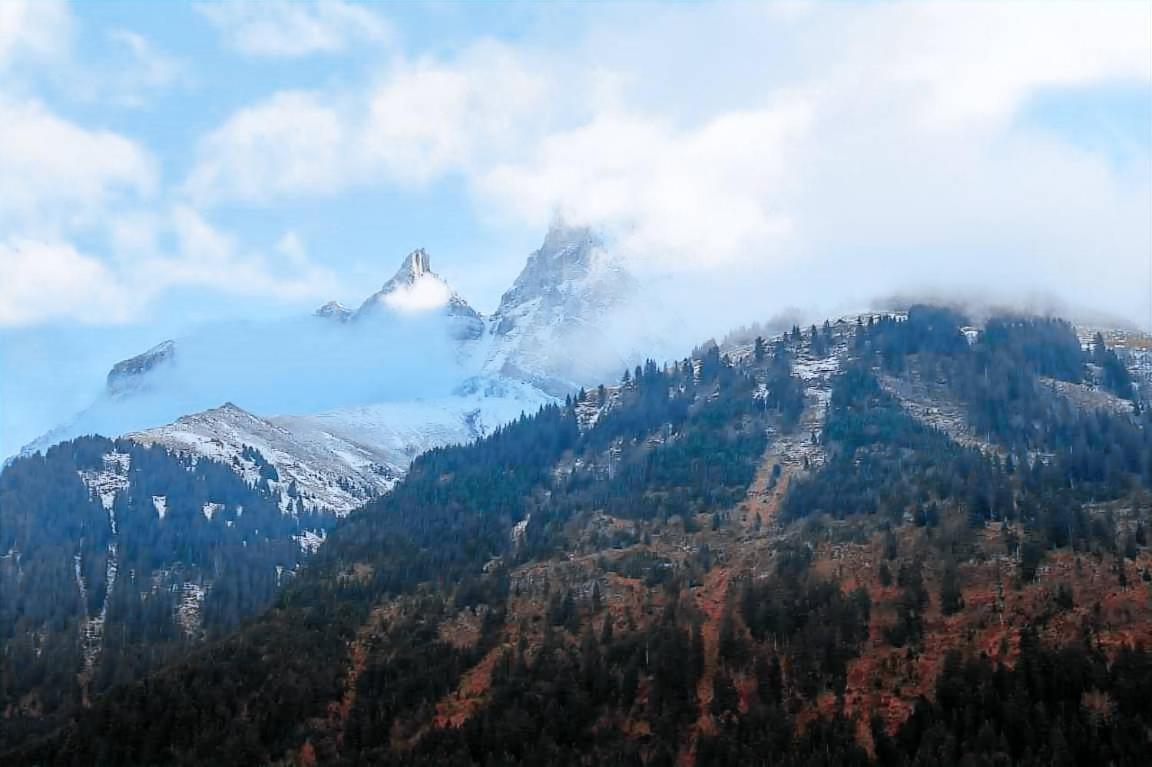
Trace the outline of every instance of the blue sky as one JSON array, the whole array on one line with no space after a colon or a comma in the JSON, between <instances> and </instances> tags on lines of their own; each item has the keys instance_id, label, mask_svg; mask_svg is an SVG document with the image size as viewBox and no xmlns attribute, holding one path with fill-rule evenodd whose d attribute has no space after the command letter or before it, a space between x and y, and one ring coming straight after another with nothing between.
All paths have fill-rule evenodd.
<instances>
[{"instance_id":1,"label":"blue sky","mask_svg":"<svg viewBox=\"0 0 1152 767\"><path fill-rule=\"evenodd\" d=\"M1148 4L589 4L497 3L359 4L334 0L293 3L63 3L1 1L0 21L0 454L7 454L93 398L110 363L209 321L301 314L333 297L354 304L379 286L412 247L428 248L435 268L481 311L491 311L556 212L605 230L641 276L693 311L684 342L796 306L815 312L850 310L895 291L955 292L1008 303L1049 298L1147 324L1152 211L1152 11Z\"/></svg>"}]
</instances>

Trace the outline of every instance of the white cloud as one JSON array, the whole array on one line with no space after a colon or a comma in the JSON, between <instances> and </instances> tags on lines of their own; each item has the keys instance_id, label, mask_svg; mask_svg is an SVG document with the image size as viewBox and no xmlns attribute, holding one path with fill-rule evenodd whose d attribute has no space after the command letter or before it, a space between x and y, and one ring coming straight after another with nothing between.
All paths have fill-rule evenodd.
<instances>
[{"instance_id":1,"label":"white cloud","mask_svg":"<svg viewBox=\"0 0 1152 767\"><path fill-rule=\"evenodd\" d=\"M136 143L110 131L87 129L62 119L35 102L9 99L0 93L0 211L0 221L10 223L14 220L68 219L92 215L114 198L126 195L146 195L154 189L157 173L152 156Z\"/></svg>"},{"instance_id":2,"label":"white cloud","mask_svg":"<svg viewBox=\"0 0 1152 767\"><path fill-rule=\"evenodd\" d=\"M370 161L381 164L390 177L404 181L423 181L485 162L486 156L500 156L517 149L526 137L533 136L546 122L551 84L542 73L532 72L531 64L504 46L484 42L469 49L450 63L427 60L400 64L370 93L368 121L363 130L363 152Z\"/></svg>"},{"instance_id":3,"label":"white cloud","mask_svg":"<svg viewBox=\"0 0 1152 767\"><path fill-rule=\"evenodd\" d=\"M0 4L0 73L19 58L24 57L35 60L51 59L65 53L71 33L71 18L66 5L56 0L7 0Z\"/></svg>"},{"instance_id":4,"label":"white cloud","mask_svg":"<svg viewBox=\"0 0 1152 767\"><path fill-rule=\"evenodd\" d=\"M113 131L91 127L63 118L40 100L28 96L9 78L0 83L0 262L0 326L21 326L62 319L91 324L112 324L138 320L153 302L179 288L210 288L213 292L288 301L320 298L336 288L332 274L310 262L300 238L285 237L277 247L261 250L241 246L187 205L174 204L163 186L157 160L141 144ZM107 50L122 67L108 75L99 59L76 82L95 84L79 97L82 101L140 104L142 96L185 78L183 65L155 48L149 40L134 32L118 29L100 32L114 47ZM70 42L72 21L66 6L54 3L0 3L0 70L51 57L63 73L78 68Z\"/></svg>"},{"instance_id":5,"label":"white cloud","mask_svg":"<svg viewBox=\"0 0 1152 767\"><path fill-rule=\"evenodd\" d=\"M399 59L362 91L282 93L236 114L203 142L189 185L202 203L338 193L361 184L408 186L454 176L461 180L488 221L542 227L555 212L604 228L650 273L729 271L748 289L795 304L783 291L816 291L800 271L824 274L820 299L836 300L850 294L861 303L898 285L956 282L986 273L1006 284L1090 294L1095 302L1139 303L1123 272L1137 268L1148 246L1148 168L1123 166L1017 124L1023 105L1046 89L1123 81L1152 82L1151 8L1140 5L810 5L732 5L596 10L583 33L561 47L478 43L446 58ZM1110 229L1110 269L1082 275L1083 254L1101 241L1101 222ZM707 55L688 55L702 40L726 41ZM1101 273L1129 287L1102 284Z\"/></svg>"},{"instance_id":6,"label":"white cloud","mask_svg":"<svg viewBox=\"0 0 1152 767\"><path fill-rule=\"evenodd\" d=\"M251 2L243 0L229 2L211 2L198 4L197 8L227 39L230 45L241 52L252 56L295 57L323 53L336 53L345 50L355 43L387 43L393 37L389 23L369 9L339 0Z\"/></svg>"},{"instance_id":7,"label":"white cloud","mask_svg":"<svg viewBox=\"0 0 1152 767\"><path fill-rule=\"evenodd\" d=\"M398 58L359 88L283 90L234 113L198 143L195 164L179 190L198 206L332 195L372 184L412 187L458 177L489 221L542 227L555 211L608 229L647 269L694 274L731 269L749 290L810 290L826 295L856 291L862 301L902 280L960 282L973 275L1090 294L1093 300L1135 305L1133 282L1122 277L1146 254L1150 181L1146 167L1123 166L1018 124L1022 105L1043 89L1152 79L1149 7L1138 5L815 5L721 5L599 10L565 46L479 42L440 57ZM155 182L147 155L121 136L78 129L34 106L9 100L0 106L21 118L11 130L28 148L0 155L31 182L0 189L0 211L31 210L50 203L94 212L123 196L147 197ZM171 199L159 194L160 225L120 205L111 236L131 249L155 255L158 229L176 233L183 247L147 267L161 285L197 284L229 291L239 278L275 296L305 295L311 274L302 244L290 235L263 256L219 236L190 207L164 212ZM387 25L366 8L337 3L209 6L202 9L242 50L266 56L342 50L358 40L384 38ZM85 151L46 153L32 140L41 124L67 132ZM1082 255L1109 243L1109 267L1086 271ZM700 40L724 40L724 46L693 56ZM285 262L299 279L271 275ZM824 275L818 287L800 272Z\"/></svg>"},{"instance_id":8,"label":"white cloud","mask_svg":"<svg viewBox=\"0 0 1152 767\"><path fill-rule=\"evenodd\" d=\"M116 323L128 319L133 312L131 297L105 264L65 243L14 239L0 242L0 316L0 326L16 326L63 319L89 323Z\"/></svg>"},{"instance_id":9,"label":"white cloud","mask_svg":"<svg viewBox=\"0 0 1152 767\"><path fill-rule=\"evenodd\" d=\"M0 5L0 75L0 95L25 98L34 93L41 97L39 86L49 85L50 89L75 101L93 104L137 107L143 105L148 97L174 85L190 81L189 70L185 63L157 48L153 42L137 32L119 28L95 30L78 26L68 4L60 0L1 0ZM94 33L99 42L82 56L76 42Z\"/></svg>"},{"instance_id":10,"label":"white cloud","mask_svg":"<svg viewBox=\"0 0 1152 767\"><path fill-rule=\"evenodd\" d=\"M921 118L930 126L945 126L1006 117L1038 87L1072 86L1110 78L1152 78L1152 58L1149 54L1149 30L1152 26L1152 11L1147 3L1084 3L1064 2L1036 4L991 4L975 7L950 4L877 8L861 17L867 24L852 30L859 49L863 40L893 42L884 56L875 56L876 46L853 52L874 60L872 71L889 80L927 91Z\"/></svg>"},{"instance_id":11,"label":"white cloud","mask_svg":"<svg viewBox=\"0 0 1152 767\"><path fill-rule=\"evenodd\" d=\"M339 292L338 282L329 271L311 261L300 237L288 232L267 253L241 247L233 237L215 227L193 209L179 205L159 216L129 216L124 227L115 231L116 254L108 259L78 251L73 245L58 239L11 238L0 243L0 327L29 325L64 319L86 324L114 324L139 320L155 302L177 289L208 288L220 294L287 301L318 300ZM156 245L169 240L173 243L167 250Z\"/></svg>"},{"instance_id":12,"label":"white cloud","mask_svg":"<svg viewBox=\"0 0 1152 767\"><path fill-rule=\"evenodd\" d=\"M1126 166L1029 127L1018 119L1028 100L1045 89L1128 82L1152 88L1152 6L1034 5L812 6L719 6L675 8L643 19L645 33L634 24L605 24L572 55L615 75L609 96L587 121L558 126L518 155L496 155L469 173L476 200L490 215L541 227L557 208L573 219L607 227L643 268L689 275L662 285L680 305L695 307L695 326L712 321L709 332L765 315L765 307L861 305L895 289L1041 291L1139 318L1146 303L1146 258L1152 247L1152 180L1147 149ZM723 40L725 46L704 56L681 56L700 40ZM561 69L553 87L569 98L571 70Z\"/></svg>"},{"instance_id":13,"label":"white cloud","mask_svg":"<svg viewBox=\"0 0 1152 767\"><path fill-rule=\"evenodd\" d=\"M104 226L109 218L110 206L127 201L142 202L152 198L159 184L158 162L142 144L116 132L67 119L37 94L36 81L67 81L61 93L86 101L138 103L145 92L166 86L181 75L178 63L156 50L143 36L121 29L103 36L127 55L115 72L104 71L102 63L77 63L73 48L73 20L66 5L48 0L41 2L0 2L0 225L4 234L58 235L79 229Z\"/></svg>"},{"instance_id":14,"label":"white cloud","mask_svg":"<svg viewBox=\"0 0 1152 767\"><path fill-rule=\"evenodd\" d=\"M496 165L477 179L477 195L486 202L541 226L558 209L569 221L592 224L613 231L632 254L644 254L659 267L682 266L691 269L710 269L725 261L788 236L792 229L790 215L777 198L794 145L806 135L812 118L810 105L794 98L763 109L729 113L694 129L678 130L663 121L626 114L607 114L582 127L546 137L535 154L522 163Z\"/></svg>"},{"instance_id":15,"label":"white cloud","mask_svg":"<svg viewBox=\"0 0 1152 767\"><path fill-rule=\"evenodd\" d=\"M303 244L295 235L283 236L272 250L279 255L273 259L261 252L244 249L229 235L213 226L198 211L186 206L175 206L171 212L170 224L177 241L176 251L172 256L147 258L132 268L140 273L139 279L158 293L170 287L204 286L235 295L272 297L283 300L316 299L326 297L337 291L337 284L330 272L312 263L306 256ZM285 246L295 251L287 255L283 253Z\"/></svg>"},{"instance_id":16,"label":"white cloud","mask_svg":"<svg viewBox=\"0 0 1152 767\"><path fill-rule=\"evenodd\" d=\"M326 193L339 188L360 169L347 117L317 94L293 91L277 93L266 101L239 111L201 141L197 154L198 160L186 183L186 188L197 199L233 199L264 200L284 195Z\"/></svg>"},{"instance_id":17,"label":"white cloud","mask_svg":"<svg viewBox=\"0 0 1152 767\"><path fill-rule=\"evenodd\" d=\"M407 286L399 286L384 297L385 303L390 307L399 311L409 313L420 313L445 306L451 298L451 292L448 286L440 280L428 277L424 277Z\"/></svg>"},{"instance_id":18,"label":"white cloud","mask_svg":"<svg viewBox=\"0 0 1152 767\"><path fill-rule=\"evenodd\" d=\"M306 267L309 262L308 252L304 242L296 232L290 231L283 234L275 247L275 252L287 259L287 263L294 267Z\"/></svg>"},{"instance_id":19,"label":"white cloud","mask_svg":"<svg viewBox=\"0 0 1152 767\"><path fill-rule=\"evenodd\" d=\"M548 81L502 45L483 42L468 49L450 64L430 60L400 61L374 85L361 93L332 94L306 91L281 91L256 104L237 111L199 143L196 163L184 186L199 203L239 200L268 202L279 197L332 194L357 184L386 179L398 184L419 185L448 173L468 169L521 147L527 133L539 132L545 124Z\"/></svg>"}]
</instances>

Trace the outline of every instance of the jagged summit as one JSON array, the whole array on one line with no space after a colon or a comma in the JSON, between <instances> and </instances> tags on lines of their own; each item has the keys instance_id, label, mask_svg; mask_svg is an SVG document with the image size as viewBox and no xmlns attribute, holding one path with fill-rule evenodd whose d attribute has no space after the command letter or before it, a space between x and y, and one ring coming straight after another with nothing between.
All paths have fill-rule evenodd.
<instances>
[{"instance_id":1,"label":"jagged summit","mask_svg":"<svg viewBox=\"0 0 1152 767\"><path fill-rule=\"evenodd\" d=\"M417 313L439 310L460 321L453 331L454 336L466 339L478 337L483 330L480 315L436 273L431 270L429 254L421 248L413 251L407 255L395 275L378 291L368 298L352 316L354 320L375 316L382 310L394 313Z\"/></svg>"},{"instance_id":2,"label":"jagged summit","mask_svg":"<svg viewBox=\"0 0 1152 767\"><path fill-rule=\"evenodd\" d=\"M602 238L590 228L569 226L561 219L556 219L550 227L541 247L530 255L524 268L510 289L504 293L496 313L498 333L505 334L513 330L523 305L541 298L552 304L564 302L562 297L580 291L582 283L586 283L598 261L607 261ZM567 314L578 315L583 307L570 304ZM602 287L597 279L597 289Z\"/></svg>"},{"instance_id":3,"label":"jagged summit","mask_svg":"<svg viewBox=\"0 0 1152 767\"><path fill-rule=\"evenodd\" d=\"M409 288L426 281L439 283L447 287L447 283L437 274L431 270L429 254L422 249L416 249L407 255L392 278L388 280L380 290L365 302L366 307L371 301L391 295L404 288Z\"/></svg>"},{"instance_id":4,"label":"jagged summit","mask_svg":"<svg viewBox=\"0 0 1152 767\"><path fill-rule=\"evenodd\" d=\"M430 258L426 251L422 248L418 248L410 253L405 259L397 273L392 279L393 283L406 281L410 284L425 274L431 273Z\"/></svg>"},{"instance_id":5,"label":"jagged summit","mask_svg":"<svg viewBox=\"0 0 1152 767\"><path fill-rule=\"evenodd\" d=\"M207 413L224 415L225 414L242 416L243 417L255 417L231 401L227 401L219 406L205 411Z\"/></svg>"},{"instance_id":6,"label":"jagged summit","mask_svg":"<svg viewBox=\"0 0 1152 767\"><path fill-rule=\"evenodd\" d=\"M496 340L488 371L531 382L557 396L617 369L626 362L613 351L607 335L611 312L620 306L636 289L636 282L616 254L609 252L600 234L588 226L573 226L558 217L552 224L540 248L531 254L512 287L504 294L490 324Z\"/></svg>"}]
</instances>

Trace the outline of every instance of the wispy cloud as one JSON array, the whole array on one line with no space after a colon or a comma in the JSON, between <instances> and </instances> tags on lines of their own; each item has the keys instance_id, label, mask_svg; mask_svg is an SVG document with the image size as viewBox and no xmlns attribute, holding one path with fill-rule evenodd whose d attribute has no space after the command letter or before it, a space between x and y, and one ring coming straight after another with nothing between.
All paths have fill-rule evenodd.
<instances>
[{"instance_id":1,"label":"wispy cloud","mask_svg":"<svg viewBox=\"0 0 1152 767\"><path fill-rule=\"evenodd\" d=\"M0 80L0 278L0 327L18 327L59 320L88 324L116 324L136 320L169 291L179 288L205 288L217 293L289 300L320 298L336 290L333 274L313 263L298 237L283 247L251 247L221 231L163 184L162 160L141 142L116 131L66 118L46 100L30 94L34 78L28 74ZM84 67L76 58L74 19L62 3L0 3L0 70L29 71L29 65L50 63L34 73L43 80L76 72L75 82L93 84L74 96L77 101L141 105L148 96L188 77L185 66L136 32L120 28L100 32L106 57ZM115 62L115 72L104 69Z\"/></svg>"},{"instance_id":2,"label":"wispy cloud","mask_svg":"<svg viewBox=\"0 0 1152 767\"><path fill-rule=\"evenodd\" d=\"M109 32L109 39L122 51L113 71L100 78L103 87L98 87L94 90L117 102L134 107L143 106L149 97L179 84L188 84L192 78L188 66L183 62L159 49L143 35L126 29L116 29Z\"/></svg>"},{"instance_id":3,"label":"wispy cloud","mask_svg":"<svg viewBox=\"0 0 1152 767\"><path fill-rule=\"evenodd\" d=\"M186 190L198 201L207 202L222 200L266 200L284 196L322 194L346 187L362 167L355 156L354 127L338 107L317 93L286 91L234 113L226 122L202 139L197 150L197 162L185 183Z\"/></svg>"},{"instance_id":4,"label":"wispy cloud","mask_svg":"<svg viewBox=\"0 0 1152 767\"><path fill-rule=\"evenodd\" d=\"M161 214L121 224L114 233L119 248L114 259L83 252L64 238L18 236L0 241L0 327L19 327L59 320L98 325L117 324L137 320L174 287L208 289L218 294L290 301L323 299L339 291L338 279L328 270L312 261L301 239L290 232L263 248L244 247L189 206L177 205Z\"/></svg>"},{"instance_id":5,"label":"wispy cloud","mask_svg":"<svg viewBox=\"0 0 1152 767\"><path fill-rule=\"evenodd\" d=\"M255 2L247 0L234 0L230 2L210 2L198 4L197 8L222 34L230 46L247 55L273 57L297 57L310 55L339 53L358 43L388 43L393 35L391 25L378 14L368 8L339 0L326 0Z\"/></svg>"}]
</instances>

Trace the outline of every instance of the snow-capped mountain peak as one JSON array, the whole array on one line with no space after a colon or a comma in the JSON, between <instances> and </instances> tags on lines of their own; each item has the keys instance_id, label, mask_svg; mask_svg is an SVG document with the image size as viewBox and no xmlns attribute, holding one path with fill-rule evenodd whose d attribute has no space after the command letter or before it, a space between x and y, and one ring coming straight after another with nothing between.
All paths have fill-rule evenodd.
<instances>
[{"instance_id":1,"label":"snow-capped mountain peak","mask_svg":"<svg viewBox=\"0 0 1152 767\"><path fill-rule=\"evenodd\" d=\"M376 317L402 315L419 315L434 312L441 312L451 319L450 335L459 340L471 340L479 337L484 331L481 316L445 280L432 270L428 253L422 249L417 249L408 254L394 276L386 282L381 289L369 297L350 318L355 321Z\"/></svg>"},{"instance_id":2,"label":"snow-capped mountain peak","mask_svg":"<svg viewBox=\"0 0 1152 767\"><path fill-rule=\"evenodd\" d=\"M505 292L495 316L498 320L496 329L498 334L507 334L516 328L519 320L524 318L526 307L534 302L543 301L553 306L552 315L557 315L556 309L563 309L563 314L558 319L582 313L583 307L573 304L562 308L564 295L578 292L578 286L587 279L594 263L603 249L603 241L588 227L570 227L558 219L550 228L540 249L530 255L526 265L509 290Z\"/></svg>"},{"instance_id":3,"label":"snow-capped mountain peak","mask_svg":"<svg viewBox=\"0 0 1152 767\"><path fill-rule=\"evenodd\" d=\"M431 270L429 255L422 249L416 249L407 256L394 276L386 282L382 288L365 300L355 315L355 320L376 314L381 308L396 312L419 312L444 308L455 302L459 305L467 306L466 302L455 293L444 279Z\"/></svg>"},{"instance_id":4,"label":"snow-capped mountain peak","mask_svg":"<svg viewBox=\"0 0 1152 767\"><path fill-rule=\"evenodd\" d=\"M504 295L491 323L494 342L487 372L529 381L557 396L614 373L627 362L614 350L606 329L611 314L635 292L636 282L617 256L607 249L602 238L588 226L572 226L560 219L554 220L541 247L530 255L523 271ZM580 355L574 356L572 350L581 350Z\"/></svg>"},{"instance_id":5,"label":"snow-capped mountain peak","mask_svg":"<svg viewBox=\"0 0 1152 767\"><path fill-rule=\"evenodd\" d=\"M284 476L297 484L304 507L344 512L387 487L419 452L438 445L471 440L524 412L615 375L629 360L615 349L613 329L619 307L634 289L634 280L593 229L555 222L491 318L483 318L432 269L430 255L421 248L409 253L389 280L353 312L333 300L313 312L323 323L307 317L206 329L114 365L106 392L88 408L25 448L29 453L81 434L129 435L134 440L224 461L248 477L252 470L244 448L256 449ZM226 399L243 406L213 407Z\"/></svg>"}]
</instances>

